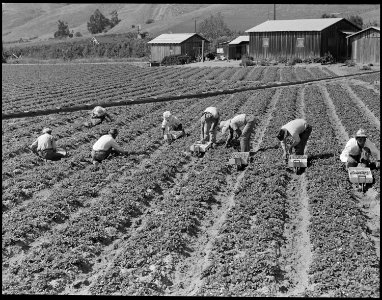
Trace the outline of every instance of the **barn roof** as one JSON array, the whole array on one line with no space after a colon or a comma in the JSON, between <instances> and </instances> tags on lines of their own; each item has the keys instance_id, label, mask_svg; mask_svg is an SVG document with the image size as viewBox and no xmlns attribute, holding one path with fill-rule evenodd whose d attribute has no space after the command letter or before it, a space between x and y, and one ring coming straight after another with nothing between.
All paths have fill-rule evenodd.
<instances>
[{"instance_id":1,"label":"barn roof","mask_svg":"<svg viewBox=\"0 0 382 300\"><path fill-rule=\"evenodd\" d=\"M372 26L367 28L354 33L346 37L349 38L355 36L365 31L372 29L379 31L380 31L380 27Z\"/></svg>"},{"instance_id":2,"label":"barn roof","mask_svg":"<svg viewBox=\"0 0 382 300\"><path fill-rule=\"evenodd\" d=\"M245 36L240 36L230 42L229 41L229 45L236 45L241 43L242 42L249 42L249 36L247 35Z\"/></svg>"},{"instance_id":3,"label":"barn roof","mask_svg":"<svg viewBox=\"0 0 382 300\"><path fill-rule=\"evenodd\" d=\"M269 20L254 27L245 31L246 32L264 32L287 31L321 31L330 26L344 19L342 18L322 18L320 19L306 19L284 20Z\"/></svg>"},{"instance_id":4,"label":"barn roof","mask_svg":"<svg viewBox=\"0 0 382 300\"><path fill-rule=\"evenodd\" d=\"M204 40L208 42L206 39L195 33L176 33L172 34L162 34L147 43L152 44L179 44L196 35L197 36Z\"/></svg>"}]
</instances>

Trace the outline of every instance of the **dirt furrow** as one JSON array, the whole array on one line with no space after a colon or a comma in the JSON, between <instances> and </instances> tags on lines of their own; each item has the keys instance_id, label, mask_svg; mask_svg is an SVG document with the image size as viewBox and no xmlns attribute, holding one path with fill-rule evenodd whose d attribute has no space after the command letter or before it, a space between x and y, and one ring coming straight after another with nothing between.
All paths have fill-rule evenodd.
<instances>
[{"instance_id":1,"label":"dirt furrow","mask_svg":"<svg viewBox=\"0 0 382 300\"><path fill-rule=\"evenodd\" d=\"M352 78L351 77L350 82L353 84L357 85L361 85L361 86L371 90L375 92L376 94L380 94L380 90L374 87L374 85L368 82L363 81L358 79Z\"/></svg>"},{"instance_id":2,"label":"dirt furrow","mask_svg":"<svg viewBox=\"0 0 382 300\"><path fill-rule=\"evenodd\" d=\"M210 258L214 243L219 236L219 230L223 225L226 219L228 212L235 206L235 195L236 191L240 186L241 181L245 177L246 169L237 175L228 175L226 179L227 185L225 189L217 194L217 201L222 203L221 207L214 213L214 219L209 221L209 224L205 223L203 227L207 228L203 234L198 239L195 243L192 248L197 249L190 257L186 259L184 263L175 273L174 287L176 287L176 290L170 290L168 295L187 296L196 296L204 283L203 276L203 272L209 268L211 262ZM251 144L254 152L258 151L266 130L271 119L272 114L280 97L281 90L277 89L268 106L267 112L261 123L256 129L256 131L252 138Z\"/></svg>"},{"instance_id":3,"label":"dirt furrow","mask_svg":"<svg viewBox=\"0 0 382 300\"><path fill-rule=\"evenodd\" d=\"M340 84L342 88L344 88L349 94L351 99L360 109L368 119L373 122L377 129L381 128L380 127L380 122L379 120L374 114L364 103L354 92L350 87L348 84L342 83L344 84Z\"/></svg>"}]
</instances>

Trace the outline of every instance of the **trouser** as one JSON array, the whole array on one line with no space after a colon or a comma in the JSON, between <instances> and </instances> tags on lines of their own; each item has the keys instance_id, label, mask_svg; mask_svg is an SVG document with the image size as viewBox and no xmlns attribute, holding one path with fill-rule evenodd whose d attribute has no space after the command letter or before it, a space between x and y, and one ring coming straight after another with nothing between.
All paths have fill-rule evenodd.
<instances>
[{"instance_id":1,"label":"trouser","mask_svg":"<svg viewBox=\"0 0 382 300\"><path fill-rule=\"evenodd\" d=\"M179 124L176 126L174 126L170 128L170 130L177 131L182 131L183 130L182 125L183 124Z\"/></svg>"},{"instance_id":2,"label":"trouser","mask_svg":"<svg viewBox=\"0 0 382 300\"><path fill-rule=\"evenodd\" d=\"M298 144L294 147L296 156L297 155L304 155L304 150L307 142L312 130L312 126L311 125L307 125L307 127L304 132L303 132L299 135L300 139L300 143Z\"/></svg>"},{"instance_id":3,"label":"trouser","mask_svg":"<svg viewBox=\"0 0 382 300\"><path fill-rule=\"evenodd\" d=\"M246 124L244 128L240 137L240 142L241 152L249 152L250 150L250 139L253 129L255 125L255 120L254 116L250 115L246 115L245 121L246 119Z\"/></svg>"},{"instance_id":4,"label":"trouser","mask_svg":"<svg viewBox=\"0 0 382 300\"><path fill-rule=\"evenodd\" d=\"M368 167L370 164L370 155L371 153L369 148L365 147L364 147L359 155L355 156L349 155L346 164L346 168L351 167L355 167L359 166L360 163L362 167Z\"/></svg>"},{"instance_id":5,"label":"trouser","mask_svg":"<svg viewBox=\"0 0 382 300\"><path fill-rule=\"evenodd\" d=\"M103 150L99 151L92 150L91 155L93 161L97 161L100 162L108 157L112 152L112 148L108 149L110 150L102 151Z\"/></svg>"},{"instance_id":6,"label":"trouser","mask_svg":"<svg viewBox=\"0 0 382 300\"><path fill-rule=\"evenodd\" d=\"M218 126L217 125L219 122L219 117L217 120L209 121L205 121L203 126L203 133L201 137L201 139L202 141L204 137L204 140L208 142L216 143L217 130ZM213 124L215 124L214 128L212 129L211 129Z\"/></svg>"},{"instance_id":7,"label":"trouser","mask_svg":"<svg viewBox=\"0 0 382 300\"><path fill-rule=\"evenodd\" d=\"M59 153L52 149L44 149L46 150L42 150L38 151L39 156L43 158L44 159L48 160L57 161L64 157L65 157L65 155L61 153Z\"/></svg>"}]
</instances>

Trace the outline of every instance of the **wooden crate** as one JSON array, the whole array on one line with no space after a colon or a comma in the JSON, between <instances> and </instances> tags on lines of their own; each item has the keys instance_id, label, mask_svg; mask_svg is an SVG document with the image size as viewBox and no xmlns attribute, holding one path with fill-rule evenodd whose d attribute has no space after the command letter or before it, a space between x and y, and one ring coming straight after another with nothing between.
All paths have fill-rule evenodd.
<instances>
[{"instance_id":1,"label":"wooden crate","mask_svg":"<svg viewBox=\"0 0 382 300\"><path fill-rule=\"evenodd\" d=\"M307 166L307 160L308 156L306 155L291 155L289 156L288 165L290 167L302 167L306 168Z\"/></svg>"},{"instance_id":2,"label":"wooden crate","mask_svg":"<svg viewBox=\"0 0 382 300\"><path fill-rule=\"evenodd\" d=\"M232 165L248 165L249 163L250 158L253 154L253 152L235 152L233 153L232 153L228 163Z\"/></svg>"},{"instance_id":3,"label":"wooden crate","mask_svg":"<svg viewBox=\"0 0 382 300\"><path fill-rule=\"evenodd\" d=\"M356 167L349 167L348 170L349 178L350 182L355 183L372 183L373 181L372 173L371 172L370 168Z\"/></svg>"},{"instance_id":4,"label":"wooden crate","mask_svg":"<svg viewBox=\"0 0 382 300\"><path fill-rule=\"evenodd\" d=\"M170 132L164 135L164 139L170 141L174 140L182 136L183 136L183 131L170 131Z\"/></svg>"},{"instance_id":5,"label":"wooden crate","mask_svg":"<svg viewBox=\"0 0 382 300\"><path fill-rule=\"evenodd\" d=\"M212 143L210 142L204 144L200 143L196 143L190 146L190 151L195 152L205 152L211 147Z\"/></svg>"}]
</instances>

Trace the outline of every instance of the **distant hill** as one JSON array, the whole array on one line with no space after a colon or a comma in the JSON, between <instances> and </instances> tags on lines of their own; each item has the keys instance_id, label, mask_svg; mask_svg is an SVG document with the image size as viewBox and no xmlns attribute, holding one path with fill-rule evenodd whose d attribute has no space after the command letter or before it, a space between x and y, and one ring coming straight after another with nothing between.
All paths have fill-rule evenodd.
<instances>
[{"instance_id":1,"label":"distant hill","mask_svg":"<svg viewBox=\"0 0 382 300\"><path fill-rule=\"evenodd\" d=\"M144 3L126 4L122 3L116 4L104 4L100 3L86 4L42 3L2 3L2 40L6 42L32 38L36 41L46 40L52 37L57 28L57 20L67 21L70 31L79 32L84 36L90 36L87 27L87 23L97 7L108 19L113 10L117 11L121 22L106 34L112 34L125 33L137 30L137 24L141 24L141 31L147 31L154 37L162 33L182 33L195 32L195 19L197 24L212 14L219 12L223 15L225 22L231 30L244 31L269 19L273 19L273 4L152 4ZM360 15L365 23L372 21L380 22L380 5L333 5L325 4L321 5L315 4L276 4L276 19L288 19L319 18L325 13L335 13L339 17L346 17L352 15ZM146 24L148 19L153 19L154 23Z\"/></svg>"}]
</instances>

